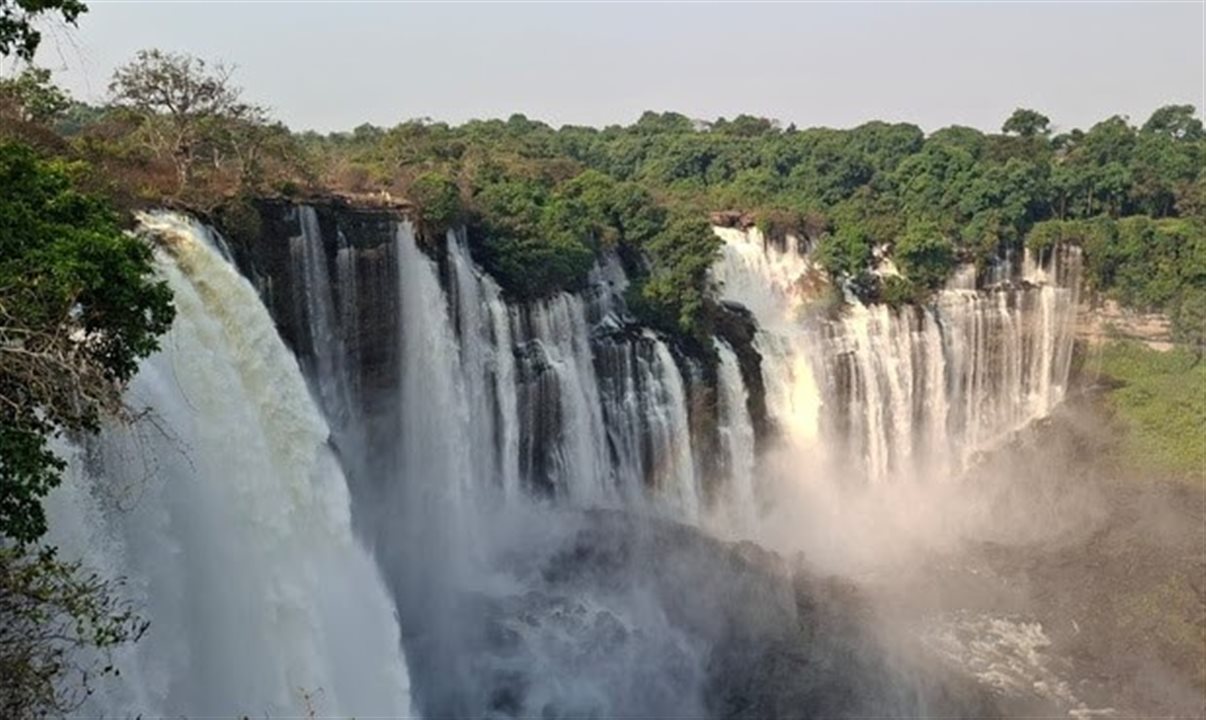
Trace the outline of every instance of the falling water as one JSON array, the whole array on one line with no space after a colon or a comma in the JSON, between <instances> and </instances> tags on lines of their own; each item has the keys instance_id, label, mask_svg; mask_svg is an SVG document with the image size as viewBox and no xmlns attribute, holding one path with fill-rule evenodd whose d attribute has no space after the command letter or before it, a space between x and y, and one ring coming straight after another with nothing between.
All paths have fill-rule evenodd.
<instances>
[{"instance_id":1,"label":"falling water","mask_svg":"<svg viewBox=\"0 0 1206 720\"><path fill-rule=\"evenodd\" d=\"M506 303L498 286L472 262L464 237L450 232L432 257L423 251L412 225L398 223L393 244L399 293L396 415L377 418L394 431L370 433L383 440L367 452L394 460L372 464L359 512L395 594L423 708L439 714L474 715L493 699L492 683L514 690L514 669L497 677L494 656L497 630L487 622L494 607L537 603L530 579L518 580L513 564L532 555L526 517L545 533L559 534L566 521L557 509L630 507L638 511L692 519L699 513L700 497L692 451L684 383L668 345L652 333L627 330L621 292L624 282L617 265L602 265L594 275L598 284L585 295L561 294L529 304ZM622 708L630 701L601 690L618 681L639 683L608 661L599 678L550 676L524 682L525 692L555 706ZM555 668L565 639L521 627L531 666ZM626 614L662 639L665 619L623 599L604 616ZM545 539L540 550L549 553L565 540ZM552 608L537 605L526 610L540 617ZM295 274L304 275L307 270L295 256Z\"/></svg>"},{"instance_id":2,"label":"falling water","mask_svg":"<svg viewBox=\"0 0 1206 720\"><path fill-rule=\"evenodd\" d=\"M289 246L293 261L301 270L298 282L294 284L294 305L301 314L301 325L307 332L303 341L311 351L300 356L313 364L313 368L303 368L307 377L313 378L319 400L328 418L342 427L349 422L353 407L349 386L352 376L348 369L349 362L344 344L340 342L339 325L347 319L338 317L328 264L317 215L313 207L303 206L295 209L301 231L300 235L289 239Z\"/></svg>"},{"instance_id":3,"label":"falling water","mask_svg":"<svg viewBox=\"0 0 1206 720\"><path fill-rule=\"evenodd\" d=\"M718 342L716 347L719 357L718 378L720 419L721 423L720 434L723 446L728 480L725 501L721 504L727 508L728 522L737 527L750 527L757 521L757 494L755 488L756 458L755 451L755 436L748 409L748 396L736 355L726 343Z\"/></svg>"},{"instance_id":4,"label":"falling water","mask_svg":"<svg viewBox=\"0 0 1206 720\"><path fill-rule=\"evenodd\" d=\"M144 229L158 238L157 265L174 292L177 318L159 353L144 362L129 390L128 403L147 414L129 424L112 426L82 448L72 450L68 480L50 498L53 540L108 577L125 577L151 629L142 641L117 656L118 676L104 681L82 711L93 716L301 716L310 711L322 716L409 716L409 683L392 606L370 557L353 538L345 480L326 443L328 431L310 396L296 360L281 341L254 288L226 261L204 229L176 215L145 217Z\"/></svg>"},{"instance_id":5,"label":"falling water","mask_svg":"<svg viewBox=\"0 0 1206 720\"><path fill-rule=\"evenodd\" d=\"M787 442L819 459L823 448L842 448L830 461L854 465L871 484L904 477L951 478L973 457L1027 423L1050 412L1064 395L1070 364L1079 256L1071 249L1062 249L1041 260L1026 254L1021 281L976 291L964 271L927 306L897 309L855 303L835 320L810 310L822 304L820 293L809 293L810 261L794 242L781 249L763 241L758 231L717 230L725 242L723 258L714 272L728 298L752 309L761 329L756 342L763 355L769 410L784 431Z\"/></svg>"},{"instance_id":6,"label":"falling water","mask_svg":"<svg viewBox=\"0 0 1206 720\"><path fill-rule=\"evenodd\" d=\"M551 298L516 308L511 321L518 359L519 406L521 417L521 441L524 472L530 483L564 494L573 502L584 504L601 503L611 496L606 448L597 440L605 436L601 403L592 354L586 304L577 296L561 293Z\"/></svg>"}]
</instances>

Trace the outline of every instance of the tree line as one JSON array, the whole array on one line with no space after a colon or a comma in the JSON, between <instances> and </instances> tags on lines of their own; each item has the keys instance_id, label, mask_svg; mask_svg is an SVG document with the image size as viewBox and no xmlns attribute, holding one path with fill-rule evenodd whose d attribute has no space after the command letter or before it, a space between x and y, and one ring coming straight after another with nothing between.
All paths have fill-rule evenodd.
<instances>
[{"instance_id":1,"label":"tree line","mask_svg":"<svg viewBox=\"0 0 1206 720\"><path fill-rule=\"evenodd\" d=\"M521 115L456 125L418 118L387 128L368 125L338 133L291 132L260 106L245 102L227 67L184 55L148 49L115 72L104 108L71 102L36 68L0 84L3 114L42 127L70 152L99 169L108 193L128 204L174 202L220 212L245 198L272 195L301 197L332 192L398 198L412 203L427 230L434 232L461 222L469 226L476 256L514 297L534 298L581 285L599 249L617 248L633 272L632 305L646 323L688 339L706 338L716 301L706 273L720 247L707 228L710 212L737 211L772 235L803 237L833 281L868 302L923 303L960 263L974 263L983 271L1009 250L1045 247L1052 237L1085 246L1091 287L1130 306L1172 313L1185 340L1206 303L1203 255L1206 141L1193 105L1167 105L1138 125L1116 115L1083 130L1055 131L1046 115L1025 108L1015 111L995 134L957 125L926 134L913 124L872 121L851 129L801 128L747 115L703 123L674 112L647 112L629 126L555 128ZM872 271L879 249L892 256L902 276L886 278Z\"/></svg>"}]
</instances>

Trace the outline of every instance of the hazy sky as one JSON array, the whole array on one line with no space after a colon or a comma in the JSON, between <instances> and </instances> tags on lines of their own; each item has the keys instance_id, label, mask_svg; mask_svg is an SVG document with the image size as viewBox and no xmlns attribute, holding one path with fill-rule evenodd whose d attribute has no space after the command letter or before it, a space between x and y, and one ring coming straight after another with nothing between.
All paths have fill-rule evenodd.
<instances>
[{"instance_id":1,"label":"hazy sky","mask_svg":"<svg viewBox=\"0 0 1206 720\"><path fill-rule=\"evenodd\" d=\"M294 128L347 129L364 122L386 125L422 116L454 122L521 112L556 125L630 123L645 109L676 110L699 119L748 112L806 126L850 126L870 119L909 120L928 130L955 123L995 130L1017 105L1043 110L1058 128L1083 127L1118 112L1140 123L1155 107L1171 102L1204 104L1204 5L1200 3L1065 3L759 4L606 4L536 3L410 4L383 2L90 2L78 31L56 31L47 41L39 62L56 69L58 80L83 99L102 100L111 70L141 48L156 47L232 62L249 99L272 107L274 114Z\"/></svg>"}]
</instances>

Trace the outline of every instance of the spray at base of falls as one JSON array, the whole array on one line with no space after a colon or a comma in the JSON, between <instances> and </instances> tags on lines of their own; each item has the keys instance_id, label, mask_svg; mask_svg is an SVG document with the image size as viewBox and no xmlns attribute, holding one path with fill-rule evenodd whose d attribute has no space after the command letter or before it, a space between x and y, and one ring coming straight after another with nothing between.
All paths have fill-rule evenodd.
<instances>
[{"instance_id":1,"label":"spray at base of falls","mask_svg":"<svg viewBox=\"0 0 1206 720\"><path fill-rule=\"evenodd\" d=\"M82 448L68 449L71 461L67 479L49 498L53 542L109 577L124 577L151 627L139 644L119 650L116 678L106 679L83 710L98 716L302 716L311 708L323 716L410 716L409 683L393 609L373 562L352 536L348 493L341 470L326 445L327 430L292 355L280 339L253 287L225 260L205 228L170 214L144 218L144 229L158 236L157 262L174 293L178 316L159 353L144 362L129 390L128 402L149 414L128 426L112 426Z\"/></svg>"}]
</instances>

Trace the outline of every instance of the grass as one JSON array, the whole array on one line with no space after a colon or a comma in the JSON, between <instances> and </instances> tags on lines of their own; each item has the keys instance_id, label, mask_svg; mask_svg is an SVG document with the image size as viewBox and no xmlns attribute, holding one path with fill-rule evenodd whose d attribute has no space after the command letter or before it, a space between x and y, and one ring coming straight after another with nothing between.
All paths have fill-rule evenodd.
<instances>
[{"instance_id":1,"label":"grass","mask_svg":"<svg viewBox=\"0 0 1206 720\"><path fill-rule=\"evenodd\" d=\"M1121 463L1149 476L1182 480L1201 487L1206 485L1206 362L1184 348L1161 352L1133 342L1114 342L1102 347L1099 356L1090 360L1090 367L1097 365L1101 374L1120 384L1108 393L1106 399L1123 431L1118 451Z\"/></svg>"},{"instance_id":2,"label":"grass","mask_svg":"<svg viewBox=\"0 0 1206 720\"><path fill-rule=\"evenodd\" d=\"M1192 669L1192 676L1197 687L1206 687L1206 655L1202 652L1206 644L1206 627L1200 624L1201 604L1193 582L1181 573L1174 573L1161 582L1138 592L1122 592L1116 599L1118 630L1135 638L1137 643L1150 644L1161 649L1161 654L1187 670Z\"/></svg>"}]
</instances>

